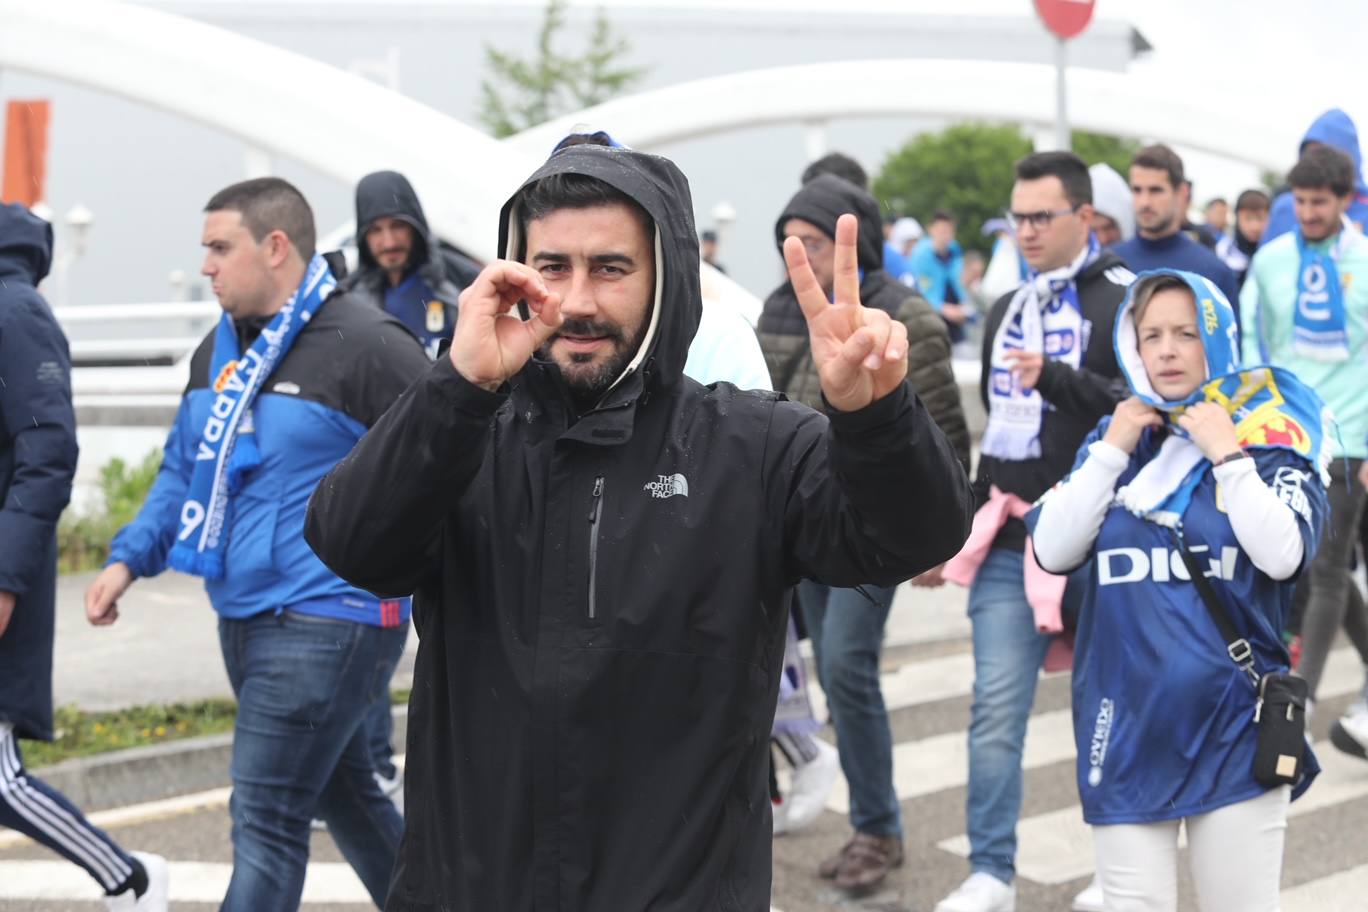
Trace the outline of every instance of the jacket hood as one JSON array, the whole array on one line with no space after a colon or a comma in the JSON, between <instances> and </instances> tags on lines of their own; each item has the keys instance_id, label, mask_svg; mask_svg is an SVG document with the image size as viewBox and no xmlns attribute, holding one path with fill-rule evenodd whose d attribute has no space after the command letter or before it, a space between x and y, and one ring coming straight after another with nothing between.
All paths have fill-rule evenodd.
<instances>
[{"instance_id":1,"label":"jacket hood","mask_svg":"<svg viewBox=\"0 0 1368 912\"><path fill-rule=\"evenodd\" d=\"M504 206L500 215L499 248L507 259L522 261L525 243L517 207L522 190L535 182L556 174L579 174L599 179L638 203L654 221L656 289L646 335L637 354L613 386L621 387L632 374L643 373L643 385L654 383L669 386L679 382L702 312L699 250L693 215L693 205L688 180L671 160L634 150L582 144L558 151L532 175Z\"/></svg>"},{"instance_id":2,"label":"jacket hood","mask_svg":"<svg viewBox=\"0 0 1368 912\"><path fill-rule=\"evenodd\" d=\"M1355 184L1360 193L1368 191L1362 175L1362 158L1356 126L1348 114L1340 109L1331 109L1322 114L1311 124L1303 138L1299 150L1299 154L1308 142L1318 142L1341 151L1350 157L1354 166Z\"/></svg>"},{"instance_id":3,"label":"jacket hood","mask_svg":"<svg viewBox=\"0 0 1368 912\"><path fill-rule=\"evenodd\" d=\"M1088 168L1092 184L1093 206L1097 212L1116 222L1120 230L1122 242L1130 240L1135 234L1133 199L1129 185L1121 175L1105 163L1097 163Z\"/></svg>"},{"instance_id":4,"label":"jacket hood","mask_svg":"<svg viewBox=\"0 0 1368 912\"><path fill-rule=\"evenodd\" d=\"M1172 269L1158 269L1141 273L1130 286L1116 319L1114 333L1116 359L1131 391L1149 405L1168 411L1203 395L1201 389L1182 402L1163 399L1153 388L1139 354L1137 330L1132 316L1135 298L1140 291L1167 277L1174 277L1182 281L1192 292L1198 312L1197 322L1206 360L1206 379L1210 380L1230 374L1239 368L1239 353L1234 344L1236 337L1236 321L1232 307L1216 285L1204 277L1194 273Z\"/></svg>"},{"instance_id":5,"label":"jacket hood","mask_svg":"<svg viewBox=\"0 0 1368 912\"><path fill-rule=\"evenodd\" d=\"M877 201L863 189L835 175L823 174L803 186L788 202L775 224L775 240L781 252L785 236L783 228L788 219L797 218L810 222L834 240L837 220L841 214L855 213L859 223L857 246L858 265L867 272L881 268L883 244L881 211Z\"/></svg>"},{"instance_id":6,"label":"jacket hood","mask_svg":"<svg viewBox=\"0 0 1368 912\"><path fill-rule=\"evenodd\" d=\"M53 245L53 234L51 225L31 212L25 207L17 204L0 205L0 275L17 275L35 287L47 276L51 265Z\"/></svg>"},{"instance_id":7,"label":"jacket hood","mask_svg":"<svg viewBox=\"0 0 1368 912\"><path fill-rule=\"evenodd\" d=\"M375 220L382 217L396 218L414 227L417 246L411 268L417 268L428 261L433 244L429 227L415 191L406 177L395 171L378 171L363 177L356 188L356 240L360 266L364 269L378 267L365 242L365 232Z\"/></svg>"}]
</instances>

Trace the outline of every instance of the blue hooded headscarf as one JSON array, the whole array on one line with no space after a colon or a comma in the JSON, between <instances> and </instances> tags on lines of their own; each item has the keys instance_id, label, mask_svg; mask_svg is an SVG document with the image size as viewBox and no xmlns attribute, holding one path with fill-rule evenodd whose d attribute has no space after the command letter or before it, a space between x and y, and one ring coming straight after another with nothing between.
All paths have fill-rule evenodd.
<instances>
[{"instance_id":1,"label":"blue hooded headscarf","mask_svg":"<svg viewBox=\"0 0 1368 912\"><path fill-rule=\"evenodd\" d=\"M1290 450L1314 465L1327 482L1328 451L1324 444L1329 418L1318 394L1289 371L1268 365L1240 366L1235 314L1221 291L1205 277L1181 270L1161 269L1141 273L1129 289L1115 323L1114 340L1116 358L1131 391L1141 400L1165 414L1165 426L1172 439L1165 441L1158 454L1118 496L1129 510L1166 525L1178 523L1201 476L1213 466L1192 444L1176 419L1188 408L1205 401L1220 405L1231 417L1242 449L1272 448ZM1183 400L1166 400L1155 391L1140 357L1133 308L1138 295L1164 279L1176 279L1192 292L1197 311L1197 325L1206 358L1206 380Z\"/></svg>"}]
</instances>

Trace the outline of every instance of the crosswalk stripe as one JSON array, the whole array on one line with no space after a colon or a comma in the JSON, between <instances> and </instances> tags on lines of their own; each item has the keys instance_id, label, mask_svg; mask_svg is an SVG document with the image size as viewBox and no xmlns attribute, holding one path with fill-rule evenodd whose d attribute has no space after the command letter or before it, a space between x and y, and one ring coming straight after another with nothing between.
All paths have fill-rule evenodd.
<instances>
[{"instance_id":1,"label":"crosswalk stripe","mask_svg":"<svg viewBox=\"0 0 1368 912\"><path fill-rule=\"evenodd\" d=\"M0 861L0 899L51 900L99 900L104 893L85 871L63 860L37 860L33 861ZM225 894L232 870L232 863L170 861L170 899L179 902L220 902ZM348 864L311 862L307 868L302 903L371 903L370 896Z\"/></svg>"},{"instance_id":2,"label":"crosswalk stripe","mask_svg":"<svg viewBox=\"0 0 1368 912\"><path fill-rule=\"evenodd\" d=\"M1360 912L1364 907L1364 898L1368 893L1368 864L1346 870L1284 890L1281 894L1281 912Z\"/></svg>"},{"instance_id":3,"label":"crosswalk stripe","mask_svg":"<svg viewBox=\"0 0 1368 912\"><path fill-rule=\"evenodd\" d=\"M1059 884L1090 875L1095 867L1090 829L1083 821L1080 806L1075 805L1022 819L1017 826L1018 841L1017 870L1019 875L1042 884ZM1368 794L1368 768L1361 762L1342 754L1326 741L1316 744L1316 751L1323 768L1322 774L1302 798L1291 805L1289 816L1296 817ZM1327 699L1356 692L1362 684L1362 667L1351 647L1332 651L1322 680L1321 699ZM971 853L967 835L960 835L938 843L939 848L965 858ZM1067 744L1057 746L1058 759L1073 758L1072 727L1066 732ZM1031 730L1029 726L1025 768L1031 768ZM967 744L963 744L961 755L967 758Z\"/></svg>"},{"instance_id":4,"label":"crosswalk stripe","mask_svg":"<svg viewBox=\"0 0 1368 912\"><path fill-rule=\"evenodd\" d=\"M1091 875L1095 869L1091 829L1083 820L1080 806L1072 806L1022 819L1018 827L1018 848L1016 861L1017 875L1042 884L1061 884ZM1314 745L1323 770L1310 789L1299 799L1290 805L1289 818L1295 818L1368 795L1368 766L1361 761L1340 753L1327 741ZM968 858L970 848L967 836L961 835L938 843L938 848ZM1180 836L1180 847L1186 841Z\"/></svg>"},{"instance_id":5,"label":"crosswalk stripe","mask_svg":"<svg viewBox=\"0 0 1368 912\"><path fill-rule=\"evenodd\" d=\"M895 790L900 801L927 795L966 784L968 765L967 737L962 730L919 740L895 744L893 750ZM1032 769L1071 758L1075 755L1070 710L1059 710L1032 716L1028 722L1023 764L1024 769ZM833 789L827 808L842 814L848 811L848 787L842 777Z\"/></svg>"}]
</instances>

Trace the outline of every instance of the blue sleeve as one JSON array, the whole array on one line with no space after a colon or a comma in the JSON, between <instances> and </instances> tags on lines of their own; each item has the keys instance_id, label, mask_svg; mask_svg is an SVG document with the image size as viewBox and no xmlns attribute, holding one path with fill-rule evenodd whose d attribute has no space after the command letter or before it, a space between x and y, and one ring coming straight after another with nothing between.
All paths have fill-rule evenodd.
<instances>
[{"instance_id":1,"label":"blue sleeve","mask_svg":"<svg viewBox=\"0 0 1368 912\"><path fill-rule=\"evenodd\" d=\"M908 269L914 279L914 285L938 313L941 309L943 294L935 280L934 264L928 261L934 259L934 252L928 241L921 241L914 249L909 260Z\"/></svg>"},{"instance_id":2,"label":"blue sleeve","mask_svg":"<svg viewBox=\"0 0 1368 912\"><path fill-rule=\"evenodd\" d=\"M0 509L0 590L23 596L44 572L51 573L49 549L41 544L52 539L59 517L69 500L77 459L77 445L70 379L70 363L66 339L40 299L15 294L4 302L5 314L0 330L0 446L8 448L13 470Z\"/></svg>"},{"instance_id":3,"label":"blue sleeve","mask_svg":"<svg viewBox=\"0 0 1368 912\"><path fill-rule=\"evenodd\" d=\"M1328 514L1328 495L1316 469L1309 461L1287 450L1272 448L1261 448L1252 451L1258 473L1266 485L1297 515L1304 546L1304 553L1301 565L1292 579L1296 579L1311 564L1317 550L1324 522Z\"/></svg>"},{"instance_id":4,"label":"blue sleeve","mask_svg":"<svg viewBox=\"0 0 1368 912\"><path fill-rule=\"evenodd\" d=\"M962 277L964 261L962 252L957 252L950 262L947 279L954 291L958 302L962 305L969 304L969 297L962 284Z\"/></svg>"},{"instance_id":5,"label":"blue sleeve","mask_svg":"<svg viewBox=\"0 0 1368 912\"><path fill-rule=\"evenodd\" d=\"M180 525L180 513L185 500L194 463L192 450L200 435L190 428L190 393L182 399L164 448L162 464L148 496L135 519L117 533L112 542L107 564L122 562L128 565L135 579L157 575L166 569L166 562Z\"/></svg>"},{"instance_id":6,"label":"blue sleeve","mask_svg":"<svg viewBox=\"0 0 1368 912\"><path fill-rule=\"evenodd\" d=\"M1260 248L1274 239L1293 230L1296 224L1292 195L1290 192L1284 192L1276 197L1272 205L1268 221L1260 241Z\"/></svg>"}]
</instances>

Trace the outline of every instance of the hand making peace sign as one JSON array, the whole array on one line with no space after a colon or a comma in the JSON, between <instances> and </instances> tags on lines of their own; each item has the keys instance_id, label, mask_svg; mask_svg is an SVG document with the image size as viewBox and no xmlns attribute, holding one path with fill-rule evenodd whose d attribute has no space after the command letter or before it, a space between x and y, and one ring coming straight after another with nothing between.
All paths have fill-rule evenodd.
<instances>
[{"instance_id":1,"label":"hand making peace sign","mask_svg":"<svg viewBox=\"0 0 1368 912\"><path fill-rule=\"evenodd\" d=\"M855 411L892 392L907 377L907 328L880 309L865 308L860 304L857 253L858 222L854 215L844 214L837 220L833 286L835 303L828 301L809 264L803 244L797 237L787 237L783 249L790 280L809 328L811 352L827 402L838 411Z\"/></svg>"}]
</instances>

